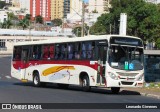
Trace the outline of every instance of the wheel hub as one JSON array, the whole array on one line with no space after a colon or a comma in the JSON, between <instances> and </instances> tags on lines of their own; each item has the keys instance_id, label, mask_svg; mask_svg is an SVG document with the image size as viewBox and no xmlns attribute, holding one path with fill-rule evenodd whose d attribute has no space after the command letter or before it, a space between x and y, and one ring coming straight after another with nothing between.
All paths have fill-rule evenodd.
<instances>
[{"instance_id":1,"label":"wheel hub","mask_svg":"<svg viewBox=\"0 0 160 112\"><path fill-rule=\"evenodd\" d=\"M38 78L39 77L35 76L34 81L35 85L39 84L38 83Z\"/></svg>"}]
</instances>

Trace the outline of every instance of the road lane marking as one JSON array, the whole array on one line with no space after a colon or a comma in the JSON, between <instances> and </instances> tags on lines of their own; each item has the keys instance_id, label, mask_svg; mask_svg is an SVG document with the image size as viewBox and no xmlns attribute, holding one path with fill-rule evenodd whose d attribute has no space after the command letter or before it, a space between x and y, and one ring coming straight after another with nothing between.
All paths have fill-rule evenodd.
<instances>
[{"instance_id":1,"label":"road lane marking","mask_svg":"<svg viewBox=\"0 0 160 112\"><path fill-rule=\"evenodd\" d=\"M5 76L6 78L11 79L11 77L9 76Z\"/></svg>"}]
</instances>

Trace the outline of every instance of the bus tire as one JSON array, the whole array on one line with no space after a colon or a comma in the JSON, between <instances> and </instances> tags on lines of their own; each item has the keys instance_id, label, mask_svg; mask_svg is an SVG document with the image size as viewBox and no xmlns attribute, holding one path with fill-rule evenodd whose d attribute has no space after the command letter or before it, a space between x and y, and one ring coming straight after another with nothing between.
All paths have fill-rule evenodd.
<instances>
[{"instance_id":1,"label":"bus tire","mask_svg":"<svg viewBox=\"0 0 160 112\"><path fill-rule=\"evenodd\" d=\"M120 90L120 87L111 87L111 90L113 94L118 94Z\"/></svg>"},{"instance_id":2,"label":"bus tire","mask_svg":"<svg viewBox=\"0 0 160 112\"><path fill-rule=\"evenodd\" d=\"M89 79L87 75L85 75L82 79L82 85L83 91L87 92L90 91L91 87L90 86Z\"/></svg>"},{"instance_id":3,"label":"bus tire","mask_svg":"<svg viewBox=\"0 0 160 112\"><path fill-rule=\"evenodd\" d=\"M36 73L38 72L34 73L33 78L33 85L36 87L40 87L41 83L40 82L40 78L38 73Z\"/></svg>"},{"instance_id":4,"label":"bus tire","mask_svg":"<svg viewBox=\"0 0 160 112\"><path fill-rule=\"evenodd\" d=\"M59 88L64 89L68 89L69 85L70 84L61 84L59 83L57 84Z\"/></svg>"}]
</instances>

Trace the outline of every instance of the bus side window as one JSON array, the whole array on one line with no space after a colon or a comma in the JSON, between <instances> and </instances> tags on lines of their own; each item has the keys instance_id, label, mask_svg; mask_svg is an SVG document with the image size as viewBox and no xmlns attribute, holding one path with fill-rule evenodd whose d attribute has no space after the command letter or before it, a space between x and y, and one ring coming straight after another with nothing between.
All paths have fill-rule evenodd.
<instances>
[{"instance_id":1,"label":"bus side window","mask_svg":"<svg viewBox=\"0 0 160 112\"><path fill-rule=\"evenodd\" d=\"M55 53L55 59L59 59L60 57L60 45L58 44L56 44Z\"/></svg>"},{"instance_id":2,"label":"bus side window","mask_svg":"<svg viewBox=\"0 0 160 112\"><path fill-rule=\"evenodd\" d=\"M42 49L41 51L42 47L40 44L37 48L37 59L40 59L42 54Z\"/></svg>"},{"instance_id":3,"label":"bus side window","mask_svg":"<svg viewBox=\"0 0 160 112\"><path fill-rule=\"evenodd\" d=\"M85 43L82 43L82 58L85 59L86 59L86 47Z\"/></svg>"},{"instance_id":4,"label":"bus side window","mask_svg":"<svg viewBox=\"0 0 160 112\"><path fill-rule=\"evenodd\" d=\"M88 42L87 45L87 59L94 59L94 56L95 44L94 42Z\"/></svg>"},{"instance_id":5,"label":"bus side window","mask_svg":"<svg viewBox=\"0 0 160 112\"><path fill-rule=\"evenodd\" d=\"M92 55L92 43L90 42L88 43L87 44L87 52L86 50L87 54L87 59L91 59Z\"/></svg>"},{"instance_id":6,"label":"bus side window","mask_svg":"<svg viewBox=\"0 0 160 112\"><path fill-rule=\"evenodd\" d=\"M54 57L54 45L50 45L49 48L49 58L53 59Z\"/></svg>"},{"instance_id":7,"label":"bus side window","mask_svg":"<svg viewBox=\"0 0 160 112\"><path fill-rule=\"evenodd\" d=\"M59 47L61 48L60 51L60 59L66 59L67 55L66 57L66 44L63 44Z\"/></svg>"},{"instance_id":8,"label":"bus side window","mask_svg":"<svg viewBox=\"0 0 160 112\"><path fill-rule=\"evenodd\" d=\"M68 59L73 59L73 44L68 44L68 49L67 47L68 53Z\"/></svg>"},{"instance_id":9,"label":"bus side window","mask_svg":"<svg viewBox=\"0 0 160 112\"><path fill-rule=\"evenodd\" d=\"M21 54L22 50L21 47L15 47L14 50L13 55L13 59L16 60L21 60Z\"/></svg>"},{"instance_id":10,"label":"bus side window","mask_svg":"<svg viewBox=\"0 0 160 112\"><path fill-rule=\"evenodd\" d=\"M48 59L49 54L48 45L44 45L43 48L43 59Z\"/></svg>"},{"instance_id":11,"label":"bus side window","mask_svg":"<svg viewBox=\"0 0 160 112\"><path fill-rule=\"evenodd\" d=\"M95 44L94 42L83 42L82 45L82 58L85 59L94 59L94 56Z\"/></svg>"},{"instance_id":12,"label":"bus side window","mask_svg":"<svg viewBox=\"0 0 160 112\"><path fill-rule=\"evenodd\" d=\"M76 59L80 59L80 52L81 44L79 43L75 43L74 52L74 58Z\"/></svg>"},{"instance_id":13,"label":"bus side window","mask_svg":"<svg viewBox=\"0 0 160 112\"><path fill-rule=\"evenodd\" d=\"M36 60L41 58L41 46L39 45L34 45L32 48L30 58L32 59L36 59Z\"/></svg>"}]
</instances>

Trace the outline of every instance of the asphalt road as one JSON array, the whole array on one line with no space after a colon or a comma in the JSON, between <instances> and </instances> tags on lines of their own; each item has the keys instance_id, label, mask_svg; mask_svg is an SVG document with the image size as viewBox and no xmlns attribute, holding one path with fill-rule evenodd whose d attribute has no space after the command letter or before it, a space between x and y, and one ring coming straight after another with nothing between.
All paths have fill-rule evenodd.
<instances>
[{"instance_id":1,"label":"asphalt road","mask_svg":"<svg viewBox=\"0 0 160 112\"><path fill-rule=\"evenodd\" d=\"M12 78L10 74L11 67L10 64L10 57L0 57L0 103L125 103L127 104L132 103L160 103L160 100L152 98L141 96L138 92L134 91L124 91L126 90L121 91L118 95L111 94L111 91L106 89L94 88L89 92L83 92L81 88L76 86L70 86L69 89L59 89L56 84L48 84L47 87L42 87L38 88L32 86L32 83L21 83L21 82L17 80ZM100 109L100 110L95 109L93 110L87 110L90 112L90 111L95 112L102 112L100 111L106 112L106 110L104 110ZM72 111L76 111L80 112L83 111L87 111L85 110L80 109L76 110L72 109L70 110L65 110L70 112ZM151 110L147 110L141 109L142 110L135 109L137 110L132 110L133 112L136 111L136 112L143 111L145 112L148 111L150 112ZM107 109L107 112L110 111L120 111L124 112L129 110L120 110L122 109L111 110ZM64 110L61 110L53 110L55 111L62 111L64 112ZM152 110L152 111L156 111L158 112L160 110ZM113 108L114 108L114 104L113 104ZM48 110L46 111L50 111L52 110Z\"/></svg>"}]
</instances>

